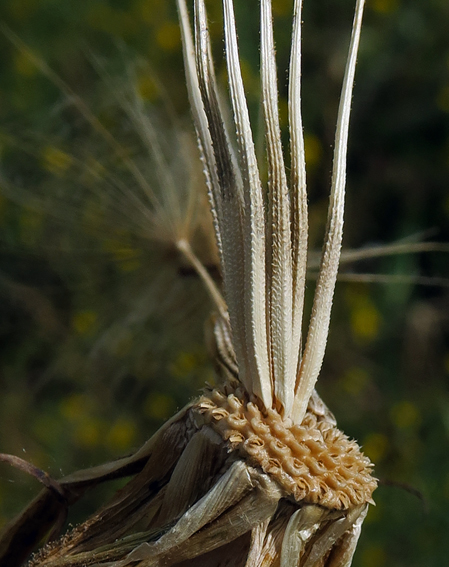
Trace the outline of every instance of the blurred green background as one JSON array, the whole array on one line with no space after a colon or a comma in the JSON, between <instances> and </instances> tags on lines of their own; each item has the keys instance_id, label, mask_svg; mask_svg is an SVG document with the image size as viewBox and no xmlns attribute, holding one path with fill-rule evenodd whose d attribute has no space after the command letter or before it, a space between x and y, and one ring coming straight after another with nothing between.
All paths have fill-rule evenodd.
<instances>
[{"instance_id":1,"label":"blurred green background","mask_svg":"<svg viewBox=\"0 0 449 567\"><path fill-rule=\"evenodd\" d=\"M203 184L188 112L175 3L170 0L73 1L39 0L2 0L0 18L6 27L0 38L0 423L0 451L22 456L55 477L126 454L143 443L160 424L196 394L206 380L214 380L203 335L210 305L197 279L178 256L170 241L171 230L152 230L148 196L129 166L133 163L169 207L157 163L165 163L181 195ZM448 255L440 251L364 260L344 268L345 280L337 285L329 344L318 389L348 435L357 438L376 465L376 474L381 480L354 561L354 567L428 567L446 564L449 553L449 442ZM410 239L449 241L449 5L446 0L368 0L356 79L350 135L345 249ZM311 243L319 250L324 229L337 107L354 2L347 0L305 0L303 38L303 107L310 200ZM258 72L258 2L243 0L236 3L244 77L258 145L262 156ZM40 488L35 481L0 463L0 529ZM292 0L274 0L282 125L287 125L286 98ZM200 206L200 214L186 229L198 254L216 275L208 221ZM219 1L208 2L218 75L225 90ZM80 521L107 493L107 488L74 511L71 522ZM362 282L360 274L388 274L394 277L378 283ZM143 115L150 122L139 132Z\"/></svg>"}]
</instances>

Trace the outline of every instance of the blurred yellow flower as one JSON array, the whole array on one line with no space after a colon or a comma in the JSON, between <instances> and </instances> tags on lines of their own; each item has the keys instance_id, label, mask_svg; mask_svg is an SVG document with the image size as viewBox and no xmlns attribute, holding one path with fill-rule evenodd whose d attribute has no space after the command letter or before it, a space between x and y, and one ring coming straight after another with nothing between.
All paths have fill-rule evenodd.
<instances>
[{"instance_id":1,"label":"blurred yellow flower","mask_svg":"<svg viewBox=\"0 0 449 567\"><path fill-rule=\"evenodd\" d=\"M169 396L165 394L161 393L151 393L147 398L144 404L144 411L146 416L152 419L164 420L170 417L174 414L176 408L175 401Z\"/></svg>"},{"instance_id":2,"label":"blurred yellow flower","mask_svg":"<svg viewBox=\"0 0 449 567\"><path fill-rule=\"evenodd\" d=\"M54 146L47 146L43 149L41 158L42 160L42 167L46 170L55 175L62 177L68 170L71 166L73 162L73 158L68 154L60 149Z\"/></svg>"},{"instance_id":3,"label":"blurred yellow flower","mask_svg":"<svg viewBox=\"0 0 449 567\"><path fill-rule=\"evenodd\" d=\"M314 135L306 133L304 137L304 147L306 163L308 168L313 168L317 166L321 161L322 149L321 144L318 138Z\"/></svg>"},{"instance_id":4,"label":"blurred yellow flower","mask_svg":"<svg viewBox=\"0 0 449 567\"><path fill-rule=\"evenodd\" d=\"M375 463L381 461L385 455L388 447L388 439L386 435L379 433L372 433L367 435L363 442L362 447L363 453L367 456Z\"/></svg>"},{"instance_id":5,"label":"blurred yellow flower","mask_svg":"<svg viewBox=\"0 0 449 567\"><path fill-rule=\"evenodd\" d=\"M190 352L182 352L178 354L175 360L170 366L170 370L172 374L176 377L182 378L187 376L194 370L197 365L197 360L194 354Z\"/></svg>"},{"instance_id":6,"label":"blurred yellow flower","mask_svg":"<svg viewBox=\"0 0 449 567\"><path fill-rule=\"evenodd\" d=\"M82 394L72 394L61 401L59 408L60 414L67 420L71 421L75 421L85 416L88 409L90 405L89 399L86 395Z\"/></svg>"},{"instance_id":7,"label":"blurred yellow flower","mask_svg":"<svg viewBox=\"0 0 449 567\"><path fill-rule=\"evenodd\" d=\"M368 5L372 9L376 12L383 14L388 14L393 12L397 10L399 6L399 0L369 0Z\"/></svg>"},{"instance_id":8,"label":"blurred yellow flower","mask_svg":"<svg viewBox=\"0 0 449 567\"><path fill-rule=\"evenodd\" d=\"M260 86L259 81L258 75L254 73L253 69L249 62L242 57L240 61L242 77L245 87L245 91L249 94L253 95L258 96ZM223 74L227 73L226 72L225 67L223 67Z\"/></svg>"},{"instance_id":9,"label":"blurred yellow flower","mask_svg":"<svg viewBox=\"0 0 449 567\"><path fill-rule=\"evenodd\" d=\"M125 233L122 240L118 239L111 239L105 240L102 244L103 249L111 253L118 264L119 269L124 272L129 272L138 269L141 265L141 250L125 244L123 241L127 238Z\"/></svg>"},{"instance_id":10,"label":"blurred yellow flower","mask_svg":"<svg viewBox=\"0 0 449 567\"><path fill-rule=\"evenodd\" d=\"M355 338L364 342L368 342L374 340L378 335L381 323L381 316L368 294L364 291L352 293L348 291L347 297L351 310L351 316L350 320L352 333Z\"/></svg>"},{"instance_id":11,"label":"blurred yellow flower","mask_svg":"<svg viewBox=\"0 0 449 567\"><path fill-rule=\"evenodd\" d=\"M141 18L146 24L154 25L155 22L166 16L167 4L166 0L137 0L134 6L133 10L137 17Z\"/></svg>"},{"instance_id":12,"label":"blurred yellow flower","mask_svg":"<svg viewBox=\"0 0 449 567\"><path fill-rule=\"evenodd\" d=\"M165 51L177 51L180 45L181 39L179 27L178 23L170 21L166 21L157 31L156 36L156 40L159 46Z\"/></svg>"},{"instance_id":13,"label":"blurred yellow flower","mask_svg":"<svg viewBox=\"0 0 449 567\"><path fill-rule=\"evenodd\" d=\"M401 401L394 405L391 410L391 417L394 424L400 429L406 429L411 428L417 426L421 423L421 417L420 412L416 405L408 401Z\"/></svg>"},{"instance_id":14,"label":"blurred yellow flower","mask_svg":"<svg viewBox=\"0 0 449 567\"><path fill-rule=\"evenodd\" d=\"M102 436L102 423L95 418L89 417L84 417L76 426L72 435L73 441L79 448L92 449L98 447L100 444Z\"/></svg>"},{"instance_id":15,"label":"blurred yellow flower","mask_svg":"<svg viewBox=\"0 0 449 567\"><path fill-rule=\"evenodd\" d=\"M115 451L122 451L130 449L135 442L137 435L137 428L134 422L126 418L120 418L109 430L106 435L105 442L108 449Z\"/></svg>"},{"instance_id":16,"label":"blurred yellow flower","mask_svg":"<svg viewBox=\"0 0 449 567\"><path fill-rule=\"evenodd\" d=\"M292 1L290 0L273 0L272 5L272 11L274 16L285 16L289 14L290 14L292 6Z\"/></svg>"},{"instance_id":17,"label":"blurred yellow flower","mask_svg":"<svg viewBox=\"0 0 449 567\"><path fill-rule=\"evenodd\" d=\"M139 74L136 79L136 89L139 95L142 99L146 101L153 102L157 99L158 94L158 90L153 77L149 74Z\"/></svg>"},{"instance_id":18,"label":"blurred yellow flower","mask_svg":"<svg viewBox=\"0 0 449 567\"><path fill-rule=\"evenodd\" d=\"M95 329L97 324L98 316L96 312L92 310L81 310L83 311L76 312L72 318L72 329L80 335L88 335L92 333Z\"/></svg>"}]
</instances>

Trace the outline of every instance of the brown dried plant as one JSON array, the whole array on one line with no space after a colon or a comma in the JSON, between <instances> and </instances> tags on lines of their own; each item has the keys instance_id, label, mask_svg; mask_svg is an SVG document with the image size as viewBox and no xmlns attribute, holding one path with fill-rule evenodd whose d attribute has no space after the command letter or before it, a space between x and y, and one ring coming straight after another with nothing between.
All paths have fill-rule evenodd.
<instances>
[{"instance_id":1,"label":"brown dried plant","mask_svg":"<svg viewBox=\"0 0 449 567\"><path fill-rule=\"evenodd\" d=\"M187 238L179 238L176 245L200 275L215 305L213 333L210 340L220 387L206 387L202 396L182 409L132 456L70 475L56 482L44 476L45 489L7 529L0 543L0 556L5 565L13 565L12 557L25 557L34 543L64 521L66 510L90 488L105 480L132 475L132 479L100 510L61 539L46 545L31 561L32 567L95 566L124 567L131 564L142 567L180 565L217 566L349 567L376 483L370 462L338 428L334 418L314 389L324 356L342 238L349 115L364 1L357 2L337 121L332 181L326 234L307 336L302 338L303 310L307 261L307 204L304 149L300 104L301 0L295 0L289 80L289 120L291 171L289 184L284 163L279 122L275 56L270 0L261 0L261 79L269 178L267 199L261 186L241 74L232 0L223 0L225 47L237 152L233 149L223 116L211 54L204 0L195 0L193 41L185 0L178 0L188 90L205 171L223 277L224 298L192 250Z\"/></svg>"}]
</instances>

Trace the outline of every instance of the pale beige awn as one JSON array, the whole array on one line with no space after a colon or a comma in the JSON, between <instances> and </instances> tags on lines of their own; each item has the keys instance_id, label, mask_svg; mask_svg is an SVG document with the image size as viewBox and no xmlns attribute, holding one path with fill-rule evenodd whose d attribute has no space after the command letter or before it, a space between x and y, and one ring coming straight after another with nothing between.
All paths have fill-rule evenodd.
<instances>
[{"instance_id":1,"label":"pale beige awn","mask_svg":"<svg viewBox=\"0 0 449 567\"><path fill-rule=\"evenodd\" d=\"M181 24L188 91L206 174L223 275L225 300L183 239L178 244L203 279L216 306L214 334L215 361L222 386L206 390L201 397L184 408L132 457L98 470L78 474L60 484L71 489L102 475L115 474L140 462L141 470L104 508L59 541L44 548L32 561L32 566L58 566L107 565L111 567L188 565L215 566L348 567L351 563L364 518L377 483L371 475L372 466L356 444L337 429L335 419L314 390L325 351L342 237L348 129L352 91L364 0L357 0L337 122L334 160L327 229L307 338L301 340L307 249L307 210L304 151L300 106L300 43L301 1L295 0L289 82L289 116L291 167L290 183L285 172L278 116L275 57L270 0L261 0L261 79L269 176L267 200L260 179L240 68L232 0L223 0L225 48L237 152L232 148L221 108L212 60L204 0L195 0L193 41L185 0L177 0Z\"/></svg>"}]
</instances>

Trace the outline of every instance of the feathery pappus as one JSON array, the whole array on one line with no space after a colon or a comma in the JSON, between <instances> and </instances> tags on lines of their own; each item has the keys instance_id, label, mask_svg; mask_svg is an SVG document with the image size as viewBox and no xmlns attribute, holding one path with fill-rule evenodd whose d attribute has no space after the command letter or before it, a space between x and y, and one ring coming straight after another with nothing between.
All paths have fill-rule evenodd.
<instances>
[{"instance_id":1,"label":"feathery pappus","mask_svg":"<svg viewBox=\"0 0 449 567\"><path fill-rule=\"evenodd\" d=\"M336 126L333 169L326 233L308 333L302 336L308 240L306 177L301 111L301 0L294 1L288 100L291 176L287 179L278 114L277 71L270 0L260 0L261 93L266 139L269 194L263 192L239 61L237 33L232 0L223 0L225 51L234 132L229 132L215 75L204 0L194 0L194 36L185 0L177 0L182 36L187 86L208 188L215 233L223 277L223 295L183 238L176 244L200 275L214 303L213 328L210 338L220 386L206 387L202 396L181 410L132 456L68 476L36 498L10 533L11 541L33 523L40 523L44 510L47 524L57 524L67 506L93 485L105 479L135 475L98 513L60 539L45 546L31 561L32 567L93 566L212 566L349 567L376 484L369 459L337 427L336 420L314 389L324 357L342 240L348 132L351 101L364 1L357 1Z\"/></svg>"}]
</instances>

